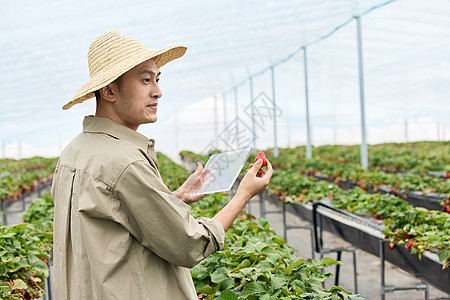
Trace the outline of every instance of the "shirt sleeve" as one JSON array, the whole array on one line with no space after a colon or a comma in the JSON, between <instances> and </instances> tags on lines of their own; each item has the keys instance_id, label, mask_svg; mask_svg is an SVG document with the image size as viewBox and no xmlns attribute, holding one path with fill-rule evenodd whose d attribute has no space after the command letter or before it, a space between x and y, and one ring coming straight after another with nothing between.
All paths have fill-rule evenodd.
<instances>
[{"instance_id":1,"label":"shirt sleeve","mask_svg":"<svg viewBox=\"0 0 450 300\"><path fill-rule=\"evenodd\" d=\"M189 268L194 266L206 257L223 248L225 236L225 232L220 222L207 218L194 219L190 213L190 207L172 194L157 175L156 171L144 161L138 161L130 164L121 175L116 184L113 195L110 199L109 205L113 213L113 218L127 229L133 237L145 247L172 264Z\"/></svg>"}]
</instances>

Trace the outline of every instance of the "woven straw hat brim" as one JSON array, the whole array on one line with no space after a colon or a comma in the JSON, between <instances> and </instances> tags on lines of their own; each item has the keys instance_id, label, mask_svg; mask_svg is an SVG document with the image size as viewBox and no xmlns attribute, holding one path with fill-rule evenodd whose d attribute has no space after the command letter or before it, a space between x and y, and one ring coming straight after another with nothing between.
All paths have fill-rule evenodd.
<instances>
[{"instance_id":1,"label":"woven straw hat brim","mask_svg":"<svg viewBox=\"0 0 450 300\"><path fill-rule=\"evenodd\" d=\"M121 36L117 30L112 30L97 38L91 46L88 55L90 79L87 83L83 85L74 97L67 103L62 108L66 110L75 105L95 96L94 92L109 84L134 67L150 59L154 59L156 67L159 68L171 61L184 55L186 51L186 47L182 46L171 46L156 50L151 49L145 46L133 38L125 37Z\"/></svg>"}]
</instances>

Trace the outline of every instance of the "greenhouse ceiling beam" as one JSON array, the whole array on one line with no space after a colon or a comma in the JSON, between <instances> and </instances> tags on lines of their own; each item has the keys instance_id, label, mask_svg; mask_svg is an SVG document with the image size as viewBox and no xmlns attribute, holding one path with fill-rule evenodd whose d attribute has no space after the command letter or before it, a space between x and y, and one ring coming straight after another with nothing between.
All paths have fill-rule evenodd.
<instances>
[{"instance_id":1,"label":"greenhouse ceiling beam","mask_svg":"<svg viewBox=\"0 0 450 300\"><path fill-rule=\"evenodd\" d=\"M358 54L359 75L360 97L361 122L361 130L362 138L360 154L361 154L361 165L363 169L368 169L368 155L366 135L365 112L364 84L363 67L362 39L361 34L361 21L360 16L355 17L356 21L357 29Z\"/></svg>"},{"instance_id":2,"label":"greenhouse ceiling beam","mask_svg":"<svg viewBox=\"0 0 450 300\"><path fill-rule=\"evenodd\" d=\"M305 93L306 113L306 123L307 137L306 156L307 160L312 158L311 135L310 124L309 103L308 82L307 60L307 58L306 47L303 47L304 69L305 89Z\"/></svg>"}]
</instances>

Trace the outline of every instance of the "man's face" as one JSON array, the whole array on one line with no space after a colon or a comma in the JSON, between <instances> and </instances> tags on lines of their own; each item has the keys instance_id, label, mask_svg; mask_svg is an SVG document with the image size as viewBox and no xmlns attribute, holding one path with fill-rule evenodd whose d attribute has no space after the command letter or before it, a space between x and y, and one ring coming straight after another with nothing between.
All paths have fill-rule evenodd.
<instances>
[{"instance_id":1,"label":"man's face","mask_svg":"<svg viewBox=\"0 0 450 300\"><path fill-rule=\"evenodd\" d=\"M136 131L138 126L142 124L157 122L157 108L158 100L162 95L161 91L158 85L159 77L160 73L152 58L140 64L129 71L122 75L120 88L117 86L115 87L116 101L114 108L120 123Z\"/></svg>"}]
</instances>

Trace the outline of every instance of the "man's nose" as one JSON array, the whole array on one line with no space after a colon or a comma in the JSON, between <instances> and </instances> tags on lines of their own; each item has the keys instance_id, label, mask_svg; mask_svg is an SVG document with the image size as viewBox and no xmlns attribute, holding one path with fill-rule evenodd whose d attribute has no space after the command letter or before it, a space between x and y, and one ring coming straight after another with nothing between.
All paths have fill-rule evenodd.
<instances>
[{"instance_id":1,"label":"man's nose","mask_svg":"<svg viewBox=\"0 0 450 300\"><path fill-rule=\"evenodd\" d=\"M152 98L156 98L157 99L162 97L162 93L160 88L158 84L154 84L153 88L151 90L151 96Z\"/></svg>"}]
</instances>

